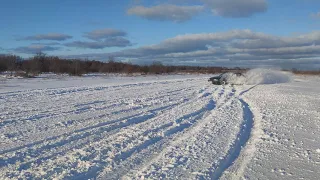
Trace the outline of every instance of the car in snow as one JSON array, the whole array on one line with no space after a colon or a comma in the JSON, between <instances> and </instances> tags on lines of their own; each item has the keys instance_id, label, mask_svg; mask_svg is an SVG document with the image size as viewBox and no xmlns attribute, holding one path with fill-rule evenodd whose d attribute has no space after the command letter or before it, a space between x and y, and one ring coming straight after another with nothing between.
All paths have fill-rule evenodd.
<instances>
[{"instance_id":1,"label":"car in snow","mask_svg":"<svg viewBox=\"0 0 320 180\"><path fill-rule=\"evenodd\" d=\"M234 84L237 84L235 78L244 77L244 74L240 72L226 72L219 75L220 76L216 76L209 78L209 80L207 81L211 82L216 85Z\"/></svg>"}]
</instances>

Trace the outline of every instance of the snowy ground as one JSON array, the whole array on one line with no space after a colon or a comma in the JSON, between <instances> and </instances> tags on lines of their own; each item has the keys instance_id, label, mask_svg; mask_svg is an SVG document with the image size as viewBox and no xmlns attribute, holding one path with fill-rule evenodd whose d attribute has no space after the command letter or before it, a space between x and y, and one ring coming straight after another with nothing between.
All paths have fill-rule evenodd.
<instances>
[{"instance_id":1,"label":"snowy ground","mask_svg":"<svg viewBox=\"0 0 320 180\"><path fill-rule=\"evenodd\" d=\"M216 86L207 82L207 76L187 75L170 76L126 77L91 77L75 78L63 77L27 79L0 79L0 179L150 179L320 179L320 78L310 77L295 77L292 82L277 84L270 83L255 85L231 86Z\"/></svg>"}]
</instances>

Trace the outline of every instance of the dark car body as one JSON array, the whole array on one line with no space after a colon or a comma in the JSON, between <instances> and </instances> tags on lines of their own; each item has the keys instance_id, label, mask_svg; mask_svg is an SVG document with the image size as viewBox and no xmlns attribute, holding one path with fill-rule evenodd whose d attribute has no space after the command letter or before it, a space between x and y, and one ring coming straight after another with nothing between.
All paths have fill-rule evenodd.
<instances>
[{"instance_id":1,"label":"dark car body","mask_svg":"<svg viewBox=\"0 0 320 180\"><path fill-rule=\"evenodd\" d=\"M227 81L223 80L222 76L224 74L222 74L218 76L211 77L208 81L212 81L211 82L216 85L222 85L227 83L225 82Z\"/></svg>"},{"instance_id":2,"label":"dark car body","mask_svg":"<svg viewBox=\"0 0 320 180\"><path fill-rule=\"evenodd\" d=\"M227 78L229 73L230 74L237 76L237 77L244 76L243 73L239 72L225 72L227 73L223 73L218 76L216 76L209 78L209 80L207 81L211 82L216 85L220 85L229 84L229 83Z\"/></svg>"}]
</instances>

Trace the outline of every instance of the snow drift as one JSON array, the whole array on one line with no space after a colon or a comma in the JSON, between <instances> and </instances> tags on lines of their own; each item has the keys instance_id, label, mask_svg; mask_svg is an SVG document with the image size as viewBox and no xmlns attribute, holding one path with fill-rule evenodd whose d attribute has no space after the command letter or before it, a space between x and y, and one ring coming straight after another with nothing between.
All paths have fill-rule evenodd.
<instances>
[{"instance_id":1,"label":"snow drift","mask_svg":"<svg viewBox=\"0 0 320 180\"><path fill-rule=\"evenodd\" d=\"M277 70L265 69L252 69L244 74L244 76L238 76L232 73L228 73L225 75L228 82L232 84L245 84L249 85L262 84L271 84L286 83L291 82L292 78L292 76L290 73Z\"/></svg>"}]
</instances>

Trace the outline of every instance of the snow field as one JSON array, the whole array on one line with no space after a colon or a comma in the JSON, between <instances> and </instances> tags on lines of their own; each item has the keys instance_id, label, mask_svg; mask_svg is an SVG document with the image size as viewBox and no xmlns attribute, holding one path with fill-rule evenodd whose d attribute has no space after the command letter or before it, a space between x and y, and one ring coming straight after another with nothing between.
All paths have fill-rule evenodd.
<instances>
[{"instance_id":1,"label":"snow field","mask_svg":"<svg viewBox=\"0 0 320 180\"><path fill-rule=\"evenodd\" d=\"M206 76L115 77L105 78L91 77L63 79L34 79L29 82L23 79L7 80L0 89L0 179L205 179L316 179L320 165L320 131L319 92L320 82L318 78L298 78L278 72L264 72L254 76L260 82L253 85L233 86L215 86L209 83ZM273 77L273 81L269 81L267 77Z\"/></svg>"},{"instance_id":2,"label":"snow field","mask_svg":"<svg viewBox=\"0 0 320 180\"><path fill-rule=\"evenodd\" d=\"M320 146L320 111L319 107L320 103L320 83L319 78L312 79L308 77L301 81L295 81L287 84L269 85L264 85L258 86L252 91L245 95L245 98L248 103L255 107L253 111L257 111L260 113L254 113L257 118L254 122L259 122L260 132L256 140L255 152L250 163L248 163L243 174L244 177L253 177L259 179L319 179L320 160L320 156L317 150Z\"/></svg>"}]
</instances>

